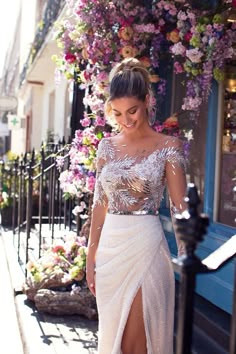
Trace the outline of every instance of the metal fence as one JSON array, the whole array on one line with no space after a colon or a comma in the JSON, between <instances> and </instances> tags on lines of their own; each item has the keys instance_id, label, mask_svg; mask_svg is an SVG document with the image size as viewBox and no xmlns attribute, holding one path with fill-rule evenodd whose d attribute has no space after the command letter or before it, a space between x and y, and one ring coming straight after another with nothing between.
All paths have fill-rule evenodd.
<instances>
[{"instance_id":1,"label":"metal fence","mask_svg":"<svg viewBox=\"0 0 236 354\"><path fill-rule=\"evenodd\" d=\"M45 241L52 243L55 236L55 228L57 232L69 230L73 230L78 234L80 227L79 218L74 217L72 210L77 200L67 199L63 198L63 193L60 187L59 177L60 172L57 167L56 160L58 156L63 156L64 160L64 169L67 169L69 165L69 144L61 141L56 144L52 143L46 146L42 146L39 153L36 154L34 150L30 153L24 155L7 164L1 161L0 168L0 196L4 191L8 196L9 201L7 206L1 209L2 219L2 225L12 228L13 232L14 245L17 250L18 261L27 277L27 264L29 260L29 256L33 248L35 258L40 257L42 252L42 248ZM43 229L44 224L46 232Z\"/></svg>"}]
</instances>

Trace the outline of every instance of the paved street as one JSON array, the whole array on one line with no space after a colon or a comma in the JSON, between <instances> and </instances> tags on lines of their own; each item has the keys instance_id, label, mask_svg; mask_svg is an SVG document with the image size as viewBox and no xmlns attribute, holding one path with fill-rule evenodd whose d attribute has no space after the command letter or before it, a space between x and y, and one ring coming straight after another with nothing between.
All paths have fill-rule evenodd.
<instances>
[{"instance_id":1,"label":"paved street","mask_svg":"<svg viewBox=\"0 0 236 354\"><path fill-rule=\"evenodd\" d=\"M13 288L17 291L20 290L24 277L18 265L12 244L12 236L11 232L2 232L0 238L0 271L1 287L0 298L0 328L1 354L38 354L43 352L45 354L96 354L97 342L97 321L92 321L80 316L56 316L38 313L33 303L27 300L26 296L17 292L15 298Z\"/></svg>"}]
</instances>

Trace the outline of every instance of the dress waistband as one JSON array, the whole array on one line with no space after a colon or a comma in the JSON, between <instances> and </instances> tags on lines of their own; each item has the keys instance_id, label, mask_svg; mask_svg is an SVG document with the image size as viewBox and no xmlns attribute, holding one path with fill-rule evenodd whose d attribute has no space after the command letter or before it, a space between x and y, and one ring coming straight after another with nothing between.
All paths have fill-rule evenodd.
<instances>
[{"instance_id":1,"label":"dress waistband","mask_svg":"<svg viewBox=\"0 0 236 354\"><path fill-rule=\"evenodd\" d=\"M121 211L109 210L108 208L108 214L123 215L159 215L159 212L154 210L145 210L125 211Z\"/></svg>"}]
</instances>

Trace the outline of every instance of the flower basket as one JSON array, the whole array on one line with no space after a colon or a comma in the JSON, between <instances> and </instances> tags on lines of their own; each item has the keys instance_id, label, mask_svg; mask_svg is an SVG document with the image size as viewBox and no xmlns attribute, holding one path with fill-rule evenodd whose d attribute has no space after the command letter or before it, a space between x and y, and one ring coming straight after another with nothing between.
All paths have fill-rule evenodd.
<instances>
[{"instance_id":1,"label":"flower basket","mask_svg":"<svg viewBox=\"0 0 236 354\"><path fill-rule=\"evenodd\" d=\"M47 313L55 315L82 315L89 319L93 320L98 318L96 303L95 297L91 293L87 287L76 293L72 293L69 291L57 291L45 289L38 290L34 298L35 304L38 311Z\"/></svg>"},{"instance_id":2,"label":"flower basket","mask_svg":"<svg viewBox=\"0 0 236 354\"><path fill-rule=\"evenodd\" d=\"M41 281L37 282L33 281L31 277L27 278L25 283L23 284L22 289L23 293L27 296L28 299L34 302L35 301L35 297L38 291L42 289L48 289L61 288L63 289L72 284L72 280L64 281L63 278L64 274L58 274L54 276L49 278L44 279Z\"/></svg>"},{"instance_id":3,"label":"flower basket","mask_svg":"<svg viewBox=\"0 0 236 354\"><path fill-rule=\"evenodd\" d=\"M72 235L67 235L64 240L59 240L53 245L47 248L42 257L35 262L29 261L27 266L29 274L22 288L24 294L26 294L27 298L35 303L36 307L39 311L57 315L79 314L91 319L97 318L97 311L95 299L88 288L85 278L85 270L87 250L86 243L86 237L79 237Z\"/></svg>"}]
</instances>

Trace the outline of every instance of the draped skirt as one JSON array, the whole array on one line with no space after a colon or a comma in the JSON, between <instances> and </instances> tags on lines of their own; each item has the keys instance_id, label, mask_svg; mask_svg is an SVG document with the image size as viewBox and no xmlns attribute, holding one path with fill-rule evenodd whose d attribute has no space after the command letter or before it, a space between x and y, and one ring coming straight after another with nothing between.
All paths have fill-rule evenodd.
<instances>
[{"instance_id":1,"label":"draped skirt","mask_svg":"<svg viewBox=\"0 0 236 354\"><path fill-rule=\"evenodd\" d=\"M121 215L107 214L100 239L96 257L96 296L99 316L98 349L98 354L122 354L121 345L123 334L131 306L137 292L141 288L142 294L143 314L148 354L173 354L173 332L174 310L174 277L169 250L158 215Z\"/></svg>"}]
</instances>

